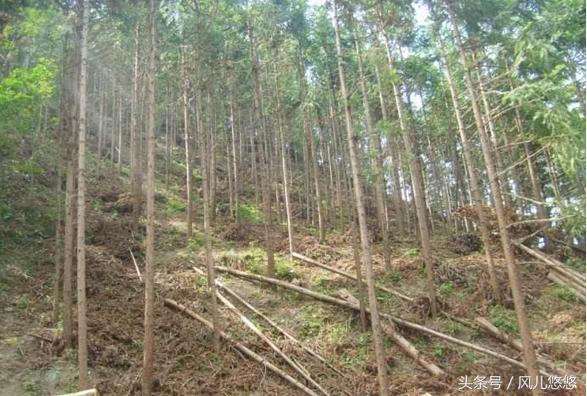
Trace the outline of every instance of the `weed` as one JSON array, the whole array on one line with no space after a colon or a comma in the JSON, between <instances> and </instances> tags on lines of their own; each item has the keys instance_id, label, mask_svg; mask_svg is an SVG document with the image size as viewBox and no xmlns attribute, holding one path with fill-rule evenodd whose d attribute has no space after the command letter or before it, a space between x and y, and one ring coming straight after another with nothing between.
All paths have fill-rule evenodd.
<instances>
[{"instance_id":1,"label":"weed","mask_svg":"<svg viewBox=\"0 0 587 396\"><path fill-rule=\"evenodd\" d=\"M494 305L490 307L489 312L491 322L497 327L506 332L512 334L518 334L518 327L515 315L513 311L507 309L500 305Z\"/></svg>"},{"instance_id":2,"label":"weed","mask_svg":"<svg viewBox=\"0 0 587 396\"><path fill-rule=\"evenodd\" d=\"M193 282L193 286L195 290L199 293L201 293L205 294L207 291L208 284L207 282L207 278L204 276L198 276L194 278Z\"/></svg>"},{"instance_id":3,"label":"weed","mask_svg":"<svg viewBox=\"0 0 587 396\"><path fill-rule=\"evenodd\" d=\"M418 349L420 350L426 348L428 345L428 341L424 339L419 338L414 341L414 346Z\"/></svg>"},{"instance_id":4,"label":"weed","mask_svg":"<svg viewBox=\"0 0 587 396\"><path fill-rule=\"evenodd\" d=\"M417 257L419 254L419 249L415 248L412 248L408 250L404 253L405 258L406 257L412 257L410 258Z\"/></svg>"},{"instance_id":5,"label":"weed","mask_svg":"<svg viewBox=\"0 0 587 396\"><path fill-rule=\"evenodd\" d=\"M185 212L186 208L186 204L175 196L170 194L167 198L167 201L164 208L164 212L168 215L172 215L178 213Z\"/></svg>"},{"instance_id":6,"label":"weed","mask_svg":"<svg viewBox=\"0 0 587 396\"><path fill-rule=\"evenodd\" d=\"M312 304L308 304L301 311L301 316L300 320L303 324L302 330L301 332L304 337L314 337L318 335L324 323L324 316L318 307Z\"/></svg>"},{"instance_id":7,"label":"weed","mask_svg":"<svg viewBox=\"0 0 587 396\"><path fill-rule=\"evenodd\" d=\"M436 358L440 358L444 357L447 351L447 349L445 345L441 344L435 344L433 353Z\"/></svg>"},{"instance_id":8,"label":"weed","mask_svg":"<svg viewBox=\"0 0 587 396\"><path fill-rule=\"evenodd\" d=\"M301 277L294 271L293 264L290 260L281 258L282 257L276 257L275 264L275 269L277 278L282 279L288 281L293 281L291 280Z\"/></svg>"},{"instance_id":9,"label":"weed","mask_svg":"<svg viewBox=\"0 0 587 396\"><path fill-rule=\"evenodd\" d=\"M440 286L438 290L439 294L446 297L447 296L453 293L455 289L455 286L453 282L451 280L440 285Z\"/></svg>"},{"instance_id":10,"label":"weed","mask_svg":"<svg viewBox=\"0 0 587 396\"><path fill-rule=\"evenodd\" d=\"M35 394L37 393L39 389L37 384L33 382L28 382L28 381L23 383L23 390L24 388L25 392Z\"/></svg>"},{"instance_id":11,"label":"weed","mask_svg":"<svg viewBox=\"0 0 587 396\"><path fill-rule=\"evenodd\" d=\"M386 277L391 281L391 282L396 283L402 280L402 273L396 270L392 270L392 271L388 273Z\"/></svg>"},{"instance_id":12,"label":"weed","mask_svg":"<svg viewBox=\"0 0 587 396\"><path fill-rule=\"evenodd\" d=\"M240 203L238 210L239 217L244 223L261 224L263 223L263 214L254 204L244 203Z\"/></svg>"},{"instance_id":13,"label":"weed","mask_svg":"<svg viewBox=\"0 0 587 396\"><path fill-rule=\"evenodd\" d=\"M553 285L548 287L543 291L546 295L555 297L569 303L573 303L576 302L577 297L570 289L565 286L561 285Z\"/></svg>"},{"instance_id":14,"label":"weed","mask_svg":"<svg viewBox=\"0 0 587 396\"><path fill-rule=\"evenodd\" d=\"M584 273L585 273L586 269L585 261L575 258L571 257L566 260L566 264L573 269L579 272Z\"/></svg>"},{"instance_id":15,"label":"weed","mask_svg":"<svg viewBox=\"0 0 587 396\"><path fill-rule=\"evenodd\" d=\"M15 300L15 304L17 308L21 310L25 310L27 309L29 304L28 300L25 295L21 295Z\"/></svg>"}]
</instances>

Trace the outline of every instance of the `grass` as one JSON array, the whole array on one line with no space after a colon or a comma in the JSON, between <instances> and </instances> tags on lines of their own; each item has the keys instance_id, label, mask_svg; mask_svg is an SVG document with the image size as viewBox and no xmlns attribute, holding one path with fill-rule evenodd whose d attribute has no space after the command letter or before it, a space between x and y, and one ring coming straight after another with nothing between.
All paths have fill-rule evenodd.
<instances>
[{"instance_id":1,"label":"grass","mask_svg":"<svg viewBox=\"0 0 587 396\"><path fill-rule=\"evenodd\" d=\"M163 211L168 215L173 215L177 213L181 213L185 212L186 208L186 203L179 199L176 195L168 194L166 198L167 198Z\"/></svg>"},{"instance_id":2,"label":"grass","mask_svg":"<svg viewBox=\"0 0 587 396\"><path fill-rule=\"evenodd\" d=\"M262 211L257 207L253 204L249 203L240 203L238 208L238 212L239 218L243 223L262 224L264 219Z\"/></svg>"},{"instance_id":3,"label":"grass","mask_svg":"<svg viewBox=\"0 0 587 396\"><path fill-rule=\"evenodd\" d=\"M258 247L251 247L241 253L240 258L245 264L247 270L258 275L265 275L267 271L266 256L266 252L262 249ZM289 281L301 277L295 272L293 263L289 260L275 255L275 274L278 279Z\"/></svg>"},{"instance_id":4,"label":"grass","mask_svg":"<svg viewBox=\"0 0 587 396\"><path fill-rule=\"evenodd\" d=\"M568 288L566 286L558 285L551 285L544 289L544 294L548 296L554 297L569 303L574 303L577 299L576 295Z\"/></svg>"},{"instance_id":5,"label":"grass","mask_svg":"<svg viewBox=\"0 0 587 396\"><path fill-rule=\"evenodd\" d=\"M455 290L455 284L451 281L447 281L449 282L442 283L438 289L438 291L440 295L445 297L451 295Z\"/></svg>"},{"instance_id":6,"label":"grass","mask_svg":"<svg viewBox=\"0 0 587 396\"><path fill-rule=\"evenodd\" d=\"M300 322L303 323L301 335L306 338L318 336L324 324L324 318L325 316L320 307L314 304L309 304L304 306L300 312L299 317Z\"/></svg>"},{"instance_id":7,"label":"grass","mask_svg":"<svg viewBox=\"0 0 587 396\"><path fill-rule=\"evenodd\" d=\"M516 318L515 313L511 310L507 309L500 305L492 305L489 310L489 314L490 320L495 326L509 334L518 334L518 327Z\"/></svg>"}]
</instances>

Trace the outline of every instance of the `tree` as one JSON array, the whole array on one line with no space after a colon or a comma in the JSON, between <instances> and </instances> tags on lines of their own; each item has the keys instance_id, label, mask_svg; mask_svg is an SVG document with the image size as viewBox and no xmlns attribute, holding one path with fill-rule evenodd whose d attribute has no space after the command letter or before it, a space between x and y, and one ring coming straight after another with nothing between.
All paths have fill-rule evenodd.
<instances>
[{"instance_id":1,"label":"tree","mask_svg":"<svg viewBox=\"0 0 587 396\"><path fill-rule=\"evenodd\" d=\"M87 365L88 355L87 345L86 290L86 256L85 235L86 231L85 220L85 210L86 189L85 185L86 169L86 111L87 89L87 43L89 16L89 0L83 0L80 4L81 19L80 52L80 75L78 92L79 110L78 141L78 165L77 180L78 184L77 203L77 298L78 320L78 350L79 382L81 390L88 388L88 369Z\"/></svg>"}]
</instances>

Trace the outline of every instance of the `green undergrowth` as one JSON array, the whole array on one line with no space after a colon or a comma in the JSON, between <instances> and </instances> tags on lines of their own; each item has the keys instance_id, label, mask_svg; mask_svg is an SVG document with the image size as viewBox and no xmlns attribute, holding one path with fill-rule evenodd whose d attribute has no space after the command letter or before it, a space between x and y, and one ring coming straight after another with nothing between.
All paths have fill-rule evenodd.
<instances>
[{"instance_id":1,"label":"green undergrowth","mask_svg":"<svg viewBox=\"0 0 587 396\"><path fill-rule=\"evenodd\" d=\"M245 264L247 271L260 275L266 275L267 271L266 252L261 248L254 246L252 246L247 249L240 252L240 258ZM277 278L286 281L291 281L300 277L300 275L295 271L294 264L289 260L276 255L275 257L275 273Z\"/></svg>"},{"instance_id":2,"label":"green undergrowth","mask_svg":"<svg viewBox=\"0 0 587 396\"><path fill-rule=\"evenodd\" d=\"M240 203L238 209L239 218L243 223L262 224L264 220L264 217L262 212L258 207L251 203Z\"/></svg>"},{"instance_id":3,"label":"green undergrowth","mask_svg":"<svg viewBox=\"0 0 587 396\"><path fill-rule=\"evenodd\" d=\"M504 331L510 334L518 334L518 327L516 317L514 311L506 308L500 305L494 305L489 308L489 314L490 320L495 326Z\"/></svg>"},{"instance_id":4,"label":"green undergrowth","mask_svg":"<svg viewBox=\"0 0 587 396\"><path fill-rule=\"evenodd\" d=\"M577 301L577 297L570 289L565 286L561 285L550 285L543 290L544 295L548 297L553 297L559 299L568 303L573 303Z\"/></svg>"}]
</instances>

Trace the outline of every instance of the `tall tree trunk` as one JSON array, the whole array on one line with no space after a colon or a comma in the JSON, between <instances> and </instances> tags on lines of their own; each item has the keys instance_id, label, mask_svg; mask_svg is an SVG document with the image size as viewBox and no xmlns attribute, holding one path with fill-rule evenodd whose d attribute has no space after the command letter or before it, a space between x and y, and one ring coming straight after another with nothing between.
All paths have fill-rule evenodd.
<instances>
[{"instance_id":1,"label":"tall tree trunk","mask_svg":"<svg viewBox=\"0 0 587 396\"><path fill-rule=\"evenodd\" d=\"M191 138L190 131L188 105L188 84L187 75L185 69L186 60L185 59L185 49L182 52L182 79L183 91L182 95L183 115L184 139L185 154L186 174L186 194L187 198L186 207L186 224L187 230L186 237L188 240L192 237L193 225L193 202L192 193L193 189L192 184L192 177L193 173L192 168Z\"/></svg>"},{"instance_id":2,"label":"tall tree trunk","mask_svg":"<svg viewBox=\"0 0 587 396\"><path fill-rule=\"evenodd\" d=\"M98 86L99 93L98 130L98 137L97 157L96 159L97 163L97 167L96 171L98 179L100 174L102 158L103 144L103 139L104 131L103 129L105 113L104 115L104 109L106 97L106 88L105 80L101 76Z\"/></svg>"},{"instance_id":3,"label":"tall tree trunk","mask_svg":"<svg viewBox=\"0 0 587 396\"><path fill-rule=\"evenodd\" d=\"M446 1L448 11L459 53L459 58L465 74L465 80L473 111L476 125L479 135L485 164L490 182L491 191L494 198L496 212L501 240L507 266L517 319L524 349L524 361L531 379L538 380L539 374L536 360L536 356L528 322L521 286L519 268L515 261L508 228L508 222L502 201L501 192L497 177L497 173L491 153L491 144L484 130L481 112L478 106L477 96L459 30L451 4ZM537 395L541 393L538 389L534 389L533 394Z\"/></svg>"},{"instance_id":4,"label":"tall tree trunk","mask_svg":"<svg viewBox=\"0 0 587 396\"><path fill-rule=\"evenodd\" d=\"M388 154L391 159L390 170L390 175L394 189L392 197L393 206L397 223L397 230L400 235L405 235L404 213L398 169L397 160L392 146L394 137L390 135L387 142ZM379 99L383 120L388 121L389 119L387 111L387 106L384 99L382 85L380 76L379 67L375 63L375 73Z\"/></svg>"},{"instance_id":5,"label":"tall tree trunk","mask_svg":"<svg viewBox=\"0 0 587 396\"><path fill-rule=\"evenodd\" d=\"M132 215L133 223L133 229L135 233L138 231L138 226L140 214L141 195L139 177L140 177L139 154L140 144L138 128L138 108L139 104L138 100L139 58L139 23L137 22L135 29L135 49L132 87L131 110L130 131L131 135L130 140L131 172Z\"/></svg>"},{"instance_id":6,"label":"tall tree trunk","mask_svg":"<svg viewBox=\"0 0 587 396\"><path fill-rule=\"evenodd\" d=\"M370 242L364 203L362 182L360 178L360 170L359 161L356 144L357 137L354 131L351 110L344 71L341 42L338 24L337 1L334 0L332 21L334 26L338 69L341 93L343 101L351 167L359 228L363 260L365 265L367 284L369 305L371 312L371 322L377 365L379 388L380 396L386 396L389 394L386 370L386 361L383 343L382 331L379 314L377 298L375 292L375 283L372 262Z\"/></svg>"},{"instance_id":7,"label":"tall tree trunk","mask_svg":"<svg viewBox=\"0 0 587 396\"><path fill-rule=\"evenodd\" d=\"M458 97L454 84L447 59L444 59L446 70L446 77L450 92L454 111L466 166L468 172L471 192L479 221L479 226L481 237L484 247L488 273L494 297L499 303L502 298L495 271L493 258L491 252L491 246L489 226L489 221L483 208L483 199L481 189L481 185L475 164L472 149L468 138L466 134L465 125L459 108Z\"/></svg>"},{"instance_id":8,"label":"tall tree trunk","mask_svg":"<svg viewBox=\"0 0 587 396\"><path fill-rule=\"evenodd\" d=\"M377 214L377 218L383 246L384 264L387 271L391 272L391 252L389 238L388 225L386 219L386 194L384 188L385 184L382 159L381 155L381 141L376 131L373 127L373 123L369 103L368 94L363 67L363 60L361 44L355 34L354 38L358 61L359 83L366 123L366 132L369 138L370 150L374 158L373 162L373 167L375 190L375 198Z\"/></svg>"},{"instance_id":9,"label":"tall tree trunk","mask_svg":"<svg viewBox=\"0 0 587 396\"><path fill-rule=\"evenodd\" d=\"M260 134L261 144L259 148L261 151L261 158L263 165L263 179L262 194L264 217L265 248L267 255L267 272L268 276L273 277L275 273L275 266L274 251L271 231L272 219L271 187L272 183L272 174L270 164L270 159L271 153L267 136L262 98L262 94L259 75L259 68L257 51L255 38L252 27L249 23L248 30L250 40L251 50L250 54L252 62L253 87L254 105L255 123L260 130Z\"/></svg>"},{"instance_id":10,"label":"tall tree trunk","mask_svg":"<svg viewBox=\"0 0 587 396\"><path fill-rule=\"evenodd\" d=\"M211 162L212 151L210 147L210 141L207 130L203 128L200 131L200 153L202 165L202 179L204 230L206 263L208 283L208 289L211 306L214 332L213 339L213 345L216 353L220 352L220 318L218 309L215 278L215 270L212 252L210 218L210 212L211 208L210 201L210 175L212 175ZM211 129L209 133L214 133Z\"/></svg>"},{"instance_id":11,"label":"tall tree trunk","mask_svg":"<svg viewBox=\"0 0 587 396\"><path fill-rule=\"evenodd\" d=\"M152 391L155 354L154 349L155 345L154 332L154 302L155 298L154 283L155 249L154 245L155 235L155 202L154 198L155 190L155 114L156 110L155 103L155 79L156 67L155 63L156 43L156 0L149 0L149 47L146 92L147 106L146 112L147 118L147 168L146 203L146 232L145 283L144 330L142 391L144 396L150 396Z\"/></svg>"},{"instance_id":12,"label":"tall tree trunk","mask_svg":"<svg viewBox=\"0 0 587 396\"><path fill-rule=\"evenodd\" d=\"M404 113L403 102L399 88L394 82L392 85L396 105L397 113L405 149L408 156L408 160L412 184L413 200L415 207L422 250L422 255L426 269L428 296L430 301L432 317L435 317L437 313L437 308L433 269L433 260L428 225L428 217L426 211L426 204L423 178L421 164L418 153L413 129L411 125L407 125ZM389 44L386 34L380 23L380 32L384 40L389 69L393 69L393 61Z\"/></svg>"},{"instance_id":13,"label":"tall tree trunk","mask_svg":"<svg viewBox=\"0 0 587 396\"><path fill-rule=\"evenodd\" d=\"M84 389L88 388L88 372L87 361L88 357L87 340L86 297L85 224L85 172L86 126L87 76L87 41L89 13L89 0L83 0L82 7L82 25L80 41L80 50L81 54L80 67L79 96L79 123L78 128L79 132L78 153L78 179L77 244L77 299L78 321L78 351L79 383L80 389Z\"/></svg>"}]
</instances>

